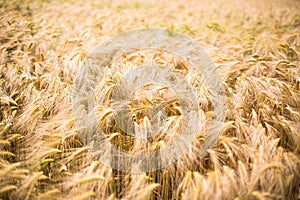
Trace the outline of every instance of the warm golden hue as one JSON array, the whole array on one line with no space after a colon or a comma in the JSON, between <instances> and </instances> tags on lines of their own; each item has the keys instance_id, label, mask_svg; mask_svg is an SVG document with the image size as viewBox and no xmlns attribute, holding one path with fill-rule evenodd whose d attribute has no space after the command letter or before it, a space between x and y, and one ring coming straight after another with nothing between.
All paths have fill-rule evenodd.
<instances>
[{"instance_id":1,"label":"warm golden hue","mask_svg":"<svg viewBox=\"0 0 300 200\"><path fill-rule=\"evenodd\" d=\"M0 181L0 199L115 199L119 197L128 199L300 199L300 27L300 0L248 1L244 0L184 1L129 1L106 0L101 2L94 0L87 1L43 0L29 1L5 0L0 2ZM184 158L164 169L149 173L135 174L117 172L108 168L89 154L87 147L83 146L74 123L75 119L72 110L73 85L81 63L97 45L106 39L123 31L143 27L162 27L190 36L204 48L215 63L224 82L227 99L227 108L226 123L216 146L208 151L208 155L200 161L197 157L205 133L198 133L193 150ZM114 126L110 127L111 110L98 107L98 120L107 126L106 132L109 140L116 144L125 144L133 151L145 151L142 147L146 145L152 151L165 145L165 138L171 138L176 131L176 122L179 109L175 99L162 88L155 98L162 102L169 118L161 138L155 139L149 144L125 138ZM142 126L148 123L147 113L152 101L140 92L139 101L132 101L131 108L136 121ZM199 89L199 98L203 100L203 121L210 116L209 101L204 87ZM159 62L168 62L172 67L172 59L167 55L159 57ZM180 64L179 70L184 74L188 68L184 62L177 59ZM140 61L138 56L135 62Z\"/></svg>"}]
</instances>

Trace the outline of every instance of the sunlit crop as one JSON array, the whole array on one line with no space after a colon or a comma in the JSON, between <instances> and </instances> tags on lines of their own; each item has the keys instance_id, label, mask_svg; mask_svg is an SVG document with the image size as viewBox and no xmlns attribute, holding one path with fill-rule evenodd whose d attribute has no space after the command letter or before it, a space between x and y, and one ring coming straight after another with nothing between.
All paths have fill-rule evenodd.
<instances>
[{"instance_id":1,"label":"sunlit crop","mask_svg":"<svg viewBox=\"0 0 300 200\"><path fill-rule=\"evenodd\" d=\"M2 0L0 4L0 199L77 199L187 199L300 199L300 15L300 0L248 1L244 0L222 1L143 1L45 0L28 1ZM214 62L222 79L226 96L226 109L225 123L217 143L202 160L197 157L206 131L196 134L192 151L184 157L163 169L147 173L135 174L113 170L103 164L89 153L79 136L74 117L73 108L74 83L78 71L84 60L98 44L106 39L123 31L143 27L160 27L186 35L194 39L209 55ZM180 115L180 106L175 97L165 88L159 88L148 85L130 102L131 116L136 122L135 132L148 125L150 118L163 119L165 123L160 135L150 141L136 140L119 131L112 119L112 113L108 106L112 87L120 77L120 72L134 64L141 64L152 57L158 63L165 63L184 74L189 74L189 67L185 62L168 54L153 52L145 52L146 58L139 52L134 52L115 62L111 67L115 70L101 82L103 88L96 94L104 100L97 107L97 120L103 127L108 140L121 148L135 152L143 152L154 151L165 146L177 132ZM197 96L202 109L200 117L204 124L211 118L209 96L205 86L198 88ZM160 102L166 116L152 116L150 110L154 102Z\"/></svg>"}]
</instances>

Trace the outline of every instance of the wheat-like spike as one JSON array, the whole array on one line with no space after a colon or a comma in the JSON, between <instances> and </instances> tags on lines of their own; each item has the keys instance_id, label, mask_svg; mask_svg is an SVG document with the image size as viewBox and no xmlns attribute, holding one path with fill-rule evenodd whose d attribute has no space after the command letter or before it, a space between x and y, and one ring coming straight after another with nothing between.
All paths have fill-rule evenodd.
<instances>
[{"instance_id":1,"label":"wheat-like spike","mask_svg":"<svg viewBox=\"0 0 300 200\"><path fill-rule=\"evenodd\" d=\"M8 185L2 188L0 188L0 195L3 193L5 193L9 191L17 189L17 186L13 185Z\"/></svg>"},{"instance_id":2,"label":"wheat-like spike","mask_svg":"<svg viewBox=\"0 0 300 200\"><path fill-rule=\"evenodd\" d=\"M2 137L9 131L12 126L12 124L10 123L6 125L5 126L1 132L0 135L0 137Z\"/></svg>"},{"instance_id":3,"label":"wheat-like spike","mask_svg":"<svg viewBox=\"0 0 300 200\"><path fill-rule=\"evenodd\" d=\"M78 183L79 185L88 183L96 181L105 180L105 177L99 175L96 175L92 176L80 179L76 181L77 185Z\"/></svg>"},{"instance_id":4,"label":"wheat-like spike","mask_svg":"<svg viewBox=\"0 0 300 200\"><path fill-rule=\"evenodd\" d=\"M12 171L16 169L17 167L21 165L21 163L12 163L14 164L7 165L3 170L3 167L0 171L0 175L1 175L0 177L3 177L7 175Z\"/></svg>"},{"instance_id":5,"label":"wheat-like spike","mask_svg":"<svg viewBox=\"0 0 300 200\"><path fill-rule=\"evenodd\" d=\"M11 152L7 151L0 151L0 156L5 156L12 157L17 156Z\"/></svg>"},{"instance_id":6,"label":"wheat-like spike","mask_svg":"<svg viewBox=\"0 0 300 200\"><path fill-rule=\"evenodd\" d=\"M254 191L250 194L259 200L264 200L267 198L264 198L263 194L260 194L262 193L258 191Z\"/></svg>"},{"instance_id":7,"label":"wheat-like spike","mask_svg":"<svg viewBox=\"0 0 300 200\"><path fill-rule=\"evenodd\" d=\"M45 193L40 194L38 197L39 200L55 199L56 199L57 195L58 195L62 192L60 190L55 188L55 189L50 190L45 192Z\"/></svg>"},{"instance_id":8,"label":"wheat-like spike","mask_svg":"<svg viewBox=\"0 0 300 200\"><path fill-rule=\"evenodd\" d=\"M0 140L0 145L7 146L11 146L11 143L7 140Z\"/></svg>"},{"instance_id":9,"label":"wheat-like spike","mask_svg":"<svg viewBox=\"0 0 300 200\"><path fill-rule=\"evenodd\" d=\"M40 157L41 158L45 158L50 156L53 155L63 152L61 150L57 149L51 149L49 150L48 150L44 152L43 153Z\"/></svg>"}]
</instances>

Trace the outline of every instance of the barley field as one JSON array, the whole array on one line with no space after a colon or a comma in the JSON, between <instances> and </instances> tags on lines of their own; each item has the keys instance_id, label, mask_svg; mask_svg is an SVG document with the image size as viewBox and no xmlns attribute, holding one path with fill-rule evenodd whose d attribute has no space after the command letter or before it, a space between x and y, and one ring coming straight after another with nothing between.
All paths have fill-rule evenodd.
<instances>
[{"instance_id":1,"label":"barley field","mask_svg":"<svg viewBox=\"0 0 300 200\"><path fill-rule=\"evenodd\" d=\"M152 199L193 199L256 200L273 199L284 200L300 199L300 0L215 0L183 1L97 0L0 0L0 199L31 200L70 199L74 200L93 199ZM214 147L207 150L207 155L201 159L196 155L204 140L203 133L197 134L191 152L165 168L143 173L120 172L106 166L92 155L82 141L75 123L73 108L74 85L78 71L84 60L100 43L121 32L135 28L157 27L177 32L190 37L206 51L214 63L224 85L226 100L225 124ZM106 108L109 95L103 89L97 94L103 98L104 106L97 106L97 119L106 129L107 140L122 148L138 152L145 152L161 148L170 140L176 132L180 110L173 97L166 90L158 98L168 116L167 126L161 138L155 138L149 143L129 139L111 123L112 119L111 111ZM141 93L140 101L131 104L137 123L149 123L146 116L149 102ZM208 93L204 88L200 89L197 98L202 99L203 119L209 119L210 111ZM112 73L117 74L104 84L114 84L122 65L123 60L119 60L120 65ZM167 55L161 55L160 60L171 60ZM146 52L149 56L154 52Z\"/></svg>"}]
</instances>

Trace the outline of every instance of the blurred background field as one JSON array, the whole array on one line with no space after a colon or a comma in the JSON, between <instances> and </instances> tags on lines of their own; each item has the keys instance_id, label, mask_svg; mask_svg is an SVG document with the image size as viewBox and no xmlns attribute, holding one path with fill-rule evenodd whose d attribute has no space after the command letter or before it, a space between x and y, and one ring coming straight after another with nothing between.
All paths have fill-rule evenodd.
<instances>
[{"instance_id":1,"label":"blurred background field","mask_svg":"<svg viewBox=\"0 0 300 200\"><path fill-rule=\"evenodd\" d=\"M54 0L20 1L0 0L0 199L145 199L300 199L300 12L300 0L248 1L244 0L184 1L138 1ZM73 84L81 63L99 43L123 31L145 27L160 27L175 31L191 37L206 51L214 62L223 80L227 98L227 105L226 125L217 144L204 159L200 160L193 154L183 161L158 171L141 174L116 174L100 162L92 158L78 136L72 112L72 100Z\"/></svg>"}]
</instances>

